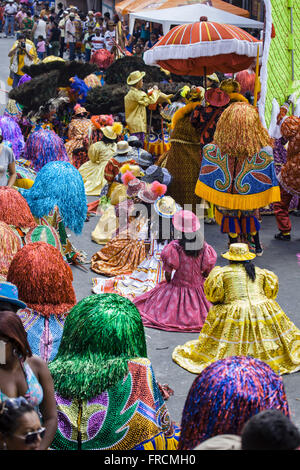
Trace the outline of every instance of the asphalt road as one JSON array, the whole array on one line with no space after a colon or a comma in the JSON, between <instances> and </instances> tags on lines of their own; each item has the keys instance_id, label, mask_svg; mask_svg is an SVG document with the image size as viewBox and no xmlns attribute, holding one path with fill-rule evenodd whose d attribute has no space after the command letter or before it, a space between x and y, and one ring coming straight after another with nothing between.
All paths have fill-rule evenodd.
<instances>
[{"instance_id":1,"label":"asphalt road","mask_svg":"<svg viewBox=\"0 0 300 470\"><path fill-rule=\"evenodd\" d=\"M264 248L263 256L255 259L256 265L270 270L276 273L279 278L279 292L277 301L292 321L300 328L300 267L297 263L296 255L300 250L300 218L292 216L293 229L291 242L282 242L274 240L274 235L277 231L276 223L274 216L264 216L261 231L261 238ZM171 355L175 346L198 337L196 333L180 333L166 332L154 329L146 328L148 356L152 362L157 380L161 383L167 383L174 391L174 395L168 400L167 404L172 419L180 422L185 400L191 385L196 376L181 368L172 361ZM290 407L292 420L300 429L300 372L283 376L284 383ZM13 43L13 39L6 39L0 38L0 113L2 114L5 104L6 92L9 88L6 84L8 72L8 52ZM85 251L90 258L101 247L91 240L91 234L98 221L98 217L93 217L85 224L83 232L80 236L71 235L71 239L76 247ZM227 239L220 233L218 225L205 225L205 240L214 247L218 254L217 264L223 266L227 262L220 255L227 247ZM87 274L78 268L73 267L74 285L78 301L91 294L92 285L91 279L97 275L90 270ZM89 202L97 198L89 197Z\"/></svg>"}]
</instances>

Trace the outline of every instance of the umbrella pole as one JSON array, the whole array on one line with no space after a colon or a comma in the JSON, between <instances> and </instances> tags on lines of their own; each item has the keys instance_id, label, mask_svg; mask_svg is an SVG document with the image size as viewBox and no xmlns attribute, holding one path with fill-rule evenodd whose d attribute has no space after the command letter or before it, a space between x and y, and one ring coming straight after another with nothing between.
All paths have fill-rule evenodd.
<instances>
[{"instance_id":1,"label":"umbrella pole","mask_svg":"<svg viewBox=\"0 0 300 470\"><path fill-rule=\"evenodd\" d=\"M147 138L147 150L149 153L149 145L150 145L149 141L150 131L152 123L152 108L150 111L150 116L148 129Z\"/></svg>"},{"instance_id":2,"label":"umbrella pole","mask_svg":"<svg viewBox=\"0 0 300 470\"><path fill-rule=\"evenodd\" d=\"M207 87L206 72L206 67L204 67L204 87L206 93Z\"/></svg>"},{"instance_id":3,"label":"umbrella pole","mask_svg":"<svg viewBox=\"0 0 300 470\"><path fill-rule=\"evenodd\" d=\"M257 107L258 86L259 88L259 46L258 44L257 51L256 69L255 78L254 96L254 101L253 105Z\"/></svg>"}]
</instances>

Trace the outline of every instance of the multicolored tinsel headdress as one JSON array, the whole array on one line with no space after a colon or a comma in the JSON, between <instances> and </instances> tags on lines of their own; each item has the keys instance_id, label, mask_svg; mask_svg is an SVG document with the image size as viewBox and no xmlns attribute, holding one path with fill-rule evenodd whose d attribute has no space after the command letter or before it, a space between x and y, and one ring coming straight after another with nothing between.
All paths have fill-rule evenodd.
<instances>
[{"instance_id":1,"label":"multicolored tinsel headdress","mask_svg":"<svg viewBox=\"0 0 300 470\"><path fill-rule=\"evenodd\" d=\"M14 256L19 249L21 249L21 240L15 232L5 223L0 221L0 281L6 280L9 267Z\"/></svg>"},{"instance_id":2,"label":"multicolored tinsel headdress","mask_svg":"<svg viewBox=\"0 0 300 470\"><path fill-rule=\"evenodd\" d=\"M24 158L32 162L34 167L35 171L39 171L44 165L51 161L63 161L68 162L69 160L63 141L54 131L41 128L37 128L28 138L25 145L24 152Z\"/></svg>"},{"instance_id":3,"label":"multicolored tinsel headdress","mask_svg":"<svg viewBox=\"0 0 300 470\"><path fill-rule=\"evenodd\" d=\"M16 253L9 268L7 278L10 282L17 286L20 300L24 301L28 307L47 317L52 314L59 315L68 311L75 305L76 301L75 293L72 285L73 275L70 267L64 260L60 252L53 246L44 242L36 242L26 245Z\"/></svg>"},{"instance_id":4,"label":"multicolored tinsel headdress","mask_svg":"<svg viewBox=\"0 0 300 470\"><path fill-rule=\"evenodd\" d=\"M0 116L0 126L2 133L3 140L11 142L12 147L16 160L20 157L23 152L25 145L24 138L20 127L16 121L12 117L6 116Z\"/></svg>"},{"instance_id":5,"label":"multicolored tinsel headdress","mask_svg":"<svg viewBox=\"0 0 300 470\"><path fill-rule=\"evenodd\" d=\"M16 189L6 186L2 186L0 189L0 221L2 221L9 225L25 228L34 228L37 224L31 212L28 204L26 200Z\"/></svg>"},{"instance_id":6,"label":"multicolored tinsel headdress","mask_svg":"<svg viewBox=\"0 0 300 470\"><path fill-rule=\"evenodd\" d=\"M265 409L278 409L289 418L289 408L282 379L266 363L251 357L236 356L217 361L208 366L194 381L188 394L182 414L181 433L177 450L193 450L197 445L211 437L221 434L231 434L240 435L244 424L252 416Z\"/></svg>"},{"instance_id":7,"label":"multicolored tinsel headdress","mask_svg":"<svg viewBox=\"0 0 300 470\"><path fill-rule=\"evenodd\" d=\"M77 234L81 234L87 214L87 201L82 177L77 169L71 163L67 162L56 161L47 163L37 174L34 184L29 190L20 188L19 190L27 201L33 215L40 218L46 216L57 206L64 223L66 226Z\"/></svg>"},{"instance_id":8,"label":"multicolored tinsel headdress","mask_svg":"<svg viewBox=\"0 0 300 470\"><path fill-rule=\"evenodd\" d=\"M116 294L100 294L87 297L80 301L70 312L64 325L63 335L57 356L48 366L54 381L55 390L64 397L83 399L89 399L96 396L114 385L128 373L128 360L137 357L147 357L146 343L144 329L140 315L136 307L130 300Z\"/></svg>"},{"instance_id":9,"label":"multicolored tinsel headdress","mask_svg":"<svg viewBox=\"0 0 300 470\"><path fill-rule=\"evenodd\" d=\"M228 106L222 113L217 124L213 142L220 148L222 154L226 154L230 156L245 159L253 156L257 153L264 147L269 146L273 147L273 141L266 130L261 123L257 109L252 105L242 102L237 102Z\"/></svg>"}]
</instances>

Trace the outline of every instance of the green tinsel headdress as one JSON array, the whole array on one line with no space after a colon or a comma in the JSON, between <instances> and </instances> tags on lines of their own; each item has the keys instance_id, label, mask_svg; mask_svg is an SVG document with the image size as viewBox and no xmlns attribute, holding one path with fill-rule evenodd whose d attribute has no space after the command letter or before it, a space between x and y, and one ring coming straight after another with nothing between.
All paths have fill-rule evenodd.
<instances>
[{"instance_id":1,"label":"green tinsel headdress","mask_svg":"<svg viewBox=\"0 0 300 470\"><path fill-rule=\"evenodd\" d=\"M71 310L65 322L60 346L56 358L48 365L53 378L55 390L65 398L89 399L99 394L114 385L128 373L128 360L137 357L147 357L145 334L140 314L134 304L129 300L116 294L101 294L89 296L83 299L75 306Z\"/></svg>"}]
</instances>

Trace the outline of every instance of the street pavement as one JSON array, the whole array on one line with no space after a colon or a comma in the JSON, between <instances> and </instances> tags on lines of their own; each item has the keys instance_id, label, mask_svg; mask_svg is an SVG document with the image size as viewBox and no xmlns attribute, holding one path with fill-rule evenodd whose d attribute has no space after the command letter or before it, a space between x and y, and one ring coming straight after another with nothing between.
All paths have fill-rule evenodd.
<instances>
[{"instance_id":1,"label":"street pavement","mask_svg":"<svg viewBox=\"0 0 300 470\"><path fill-rule=\"evenodd\" d=\"M274 216L264 216L261 228L261 240L264 247L263 256L254 260L257 266L270 270L276 273L279 279L279 292L277 301L289 318L300 328L300 267L297 262L296 254L300 251L300 217L291 216L293 226L291 242L283 242L274 240L274 235L277 231L276 223ZM157 380L162 384L168 384L174 391L174 395L169 398L167 404L172 420L180 422L183 408L190 387L196 376L181 368L172 361L172 352L176 346L197 337L197 333L188 333L166 332L155 329L145 328L146 333L148 356L152 363ZM284 383L293 421L300 429L300 372L283 376ZM91 240L91 234L100 217L95 216L85 223L83 233L79 236L71 235L71 240L77 248L85 251L89 258L102 247ZM8 52L13 43L12 39L0 38L0 113L2 114L5 104L6 92L9 88L6 83L8 72ZM224 266L228 262L219 255L227 249L227 238L220 233L219 225L205 225L204 232L206 241L213 246L218 254L217 265ZM76 296L78 301L87 296L92 294L92 278L98 275L92 271L85 272L77 267L72 267ZM96 197L88 197L88 202L95 201Z\"/></svg>"}]
</instances>

